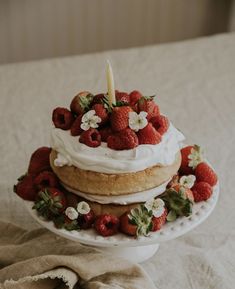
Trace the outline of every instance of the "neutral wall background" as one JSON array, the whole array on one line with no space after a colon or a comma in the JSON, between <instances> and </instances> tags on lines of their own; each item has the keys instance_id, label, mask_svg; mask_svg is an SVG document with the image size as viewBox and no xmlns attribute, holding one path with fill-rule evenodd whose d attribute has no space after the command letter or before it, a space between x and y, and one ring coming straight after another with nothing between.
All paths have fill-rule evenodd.
<instances>
[{"instance_id":1,"label":"neutral wall background","mask_svg":"<svg viewBox=\"0 0 235 289\"><path fill-rule=\"evenodd\" d=\"M230 23L234 23L229 20L233 0L39 0L0 0L0 63L4 63L60 56L136 46L180 40L228 31Z\"/></svg>"}]
</instances>

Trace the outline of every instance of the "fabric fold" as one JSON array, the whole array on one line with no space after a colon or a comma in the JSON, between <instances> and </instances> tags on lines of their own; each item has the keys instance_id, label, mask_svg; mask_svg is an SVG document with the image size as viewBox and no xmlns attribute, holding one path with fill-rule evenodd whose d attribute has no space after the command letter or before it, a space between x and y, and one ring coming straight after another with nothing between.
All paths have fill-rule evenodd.
<instances>
[{"instance_id":1,"label":"fabric fold","mask_svg":"<svg viewBox=\"0 0 235 289\"><path fill-rule=\"evenodd\" d=\"M0 221L0 232L2 232L0 239L0 288L9 289L18 288L23 289L50 288L59 289L67 288L71 289L76 288L94 288L105 289L109 288L138 289L144 288L155 289L155 286L145 271L138 265L123 259L118 258L109 254L104 254L98 251L93 248L84 246L80 244L60 237L53 234L45 229L38 229L31 231L27 231L12 224Z\"/></svg>"}]
</instances>

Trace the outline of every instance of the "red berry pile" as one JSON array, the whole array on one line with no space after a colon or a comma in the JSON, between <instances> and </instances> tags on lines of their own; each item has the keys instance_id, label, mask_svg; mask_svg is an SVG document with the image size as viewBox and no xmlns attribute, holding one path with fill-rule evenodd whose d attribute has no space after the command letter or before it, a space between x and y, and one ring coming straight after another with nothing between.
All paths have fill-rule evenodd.
<instances>
[{"instance_id":1,"label":"red berry pile","mask_svg":"<svg viewBox=\"0 0 235 289\"><path fill-rule=\"evenodd\" d=\"M213 187L217 184L218 179L216 174L209 164L204 161L201 155L200 147L196 145L190 145L192 146L187 146L181 149L182 163L179 172L182 175L187 175L191 174L196 176L196 181L194 185L191 189L194 197L194 201L196 202L205 201L211 197L213 191Z\"/></svg>"},{"instance_id":2,"label":"red berry pile","mask_svg":"<svg viewBox=\"0 0 235 289\"><path fill-rule=\"evenodd\" d=\"M144 96L138 91L133 91L130 93L122 92L115 90L116 101L116 105L112 107L109 104L107 95L102 93L95 95L85 91L77 94L73 99L70 105L70 110L59 107L53 110L52 119L55 127L64 130L70 130L71 136L80 136L78 141L90 147L96 147L100 146L101 142L106 142L108 147L115 150L123 150L132 149L140 144L157 144L161 141L162 135L169 129L169 121L165 116L161 115L158 105L154 101L153 96L148 97ZM129 124L129 113L134 112L139 113L143 111L147 113L146 117L147 121L146 126L137 131L132 129ZM94 111L96 116L100 119L96 127L88 127L86 131L82 128L83 116L90 111Z\"/></svg>"}]
</instances>

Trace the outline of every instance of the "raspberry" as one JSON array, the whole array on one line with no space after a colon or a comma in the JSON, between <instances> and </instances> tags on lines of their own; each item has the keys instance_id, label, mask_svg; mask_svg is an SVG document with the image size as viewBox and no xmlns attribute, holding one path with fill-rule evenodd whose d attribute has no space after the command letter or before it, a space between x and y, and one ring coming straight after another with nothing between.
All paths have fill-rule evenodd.
<instances>
[{"instance_id":1,"label":"raspberry","mask_svg":"<svg viewBox=\"0 0 235 289\"><path fill-rule=\"evenodd\" d=\"M161 136L155 129L151 123L147 123L149 124L142 129L137 132L138 140L139 140L139 144L157 144L161 142Z\"/></svg>"},{"instance_id":2,"label":"raspberry","mask_svg":"<svg viewBox=\"0 0 235 289\"><path fill-rule=\"evenodd\" d=\"M32 175L27 175L19 179L19 182L14 187L14 192L23 199L26 200L33 201L35 200L37 195L37 191L35 186L34 183L34 179Z\"/></svg>"},{"instance_id":3,"label":"raspberry","mask_svg":"<svg viewBox=\"0 0 235 289\"><path fill-rule=\"evenodd\" d=\"M142 96L142 95L139 91L135 90L131 92L130 95L130 105L133 106L135 105Z\"/></svg>"},{"instance_id":4,"label":"raspberry","mask_svg":"<svg viewBox=\"0 0 235 289\"><path fill-rule=\"evenodd\" d=\"M51 148L47 147L41 147L34 151L34 152L31 156L28 169L28 173L33 175L37 175L41 172L47 170L51 170L49 157L51 152Z\"/></svg>"},{"instance_id":5,"label":"raspberry","mask_svg":"<svg viewBox=\"0 0 235 289\"><path fill-rule=\"evenodd\" d=\"M130 98L128 94L125 92L123 92L115 91L116 101L119 102L123 102L128 104L130 102Z\"/></svg>"},{"instance_id":6,"label":"raspberry","mask_svg":"<svg viewBox=\"0 0 235 289\"><path fill-rule=\"evenodd\" d=\"M96 104L94 105L93 105L92 109L95 110L97 116L101 118L101 121L99 125L101 125L105 124L108 120L108 115L107 111L104 106L103 104Z\"/></svg>"},{"instance_id":7,"label":"raspberry","mask_svg":"<svg viewBox=\"0 0 235 289\"><path fill-rule=\"evenodd\" d=\"M98 130L93 128L91 128L86 131L83 131L79 139L79 142L82 143L83 143L90 147L96 147L100 146L101 142L101 136Z\"/></svg>"},{"instance_id":8,"label":"raspberry","mask_svg":"<svg viewBox=\"0 0 235 289\"><path fill-rule=\"evenodd\" d=\"M107 142L107 146L112 149L117 150L132 149L137 146L138 146L138 138L135 132L128 128L108 137Z\"/></svg>"},{"instance_id":9,"label":"raspberry","mask_svg":"<svg viewBox=\"0 0 235 289\"><path fill-rule=\"evenodd\" d=\"M78 116L77 117L73 123L70 129L71 135L73 136L77 136L81 134L83 130L81 128L81 120L83 115L82 114Z\"/></svg>"},{"instance_id":10,"label":"raspberry","mask_svg":"<svg viewBox=\"0 0 235 289\"><path fill-rule=\"evenodd\" d=\"M217 176L213 169L206 163L204 162L198 164L195 170L195 174L197 182L206 182L212 186L216 185L217 181Z\"/></svg>"},{"instance_id":11,"label":"raspberry","mask_svg":"<svg viewBox=\"0 0 235 289\"><path fill-rule=\"evenodd\" d=\"M119 224L119 220L116 216L107 214L103 214L98 217L95 222L95 228L98 233L104 237L113 235L117 233L118 232Z\"/></svg>"},{"instance_id":12,"label":"raspberry","mask_svg":"<svg viewBox=\"0 0 235 289\"><path fill-rule=\"evenodd\" d=\"M156 231L161 229L161 228L166 222L167 212L168 214L167 209L165 209L164 213L159 217L157 217L153 216L152 219L152 227L151 231Z\"/></svg>"},{"instance_id":13,"label":"raspberry","mask_svg":"<svg viewBox=\"0 0 235 289\"><path fill-rule=\"evenodd\" d=\"M195 202L205 201L205 200L209 199L212 194L213 191L211 186L206 182L198 182L193 186L192 190Z\"/></svg>"},{"instance_id":14,"label":"raspberry","mask_svg":"<svg viewBox=\"0 0 235 289\"><path fill-rule=\"evenodd\" d=\"M129 212L127 212L123 214L120 218L120 231L126 234L131 236L135 236L137 231L137 225L132 224L128 216Z\"/></svg>"},{"instance_id":15,"label":"raspberry","mask_svg":"<svg viewBox=\"0 0 235 289\"><path fill-rule=\"evenodd\" d=\"M162 135L168 130L169 126L169 122L168 118L162 115L158 115L153 117L150 119L150 121L156 130Z\"/></svg>"},{"instance_id":16,"label":"raspberry","mask_svg":"<svg viewBox=\"0 0 235 289\"><path fill-rule=\"evenodd\" d=\"M82 229L87 229L91 228L95 220L95 215L93 211L91 209L89 213L83 215L79 215L78 220L79 227Z\"/></svg>"},{"instance_id":17,"label":"raspberry","mask_svg":"<svg viewBox=\"0 0 235 289\"><path fill-rule=\"evenodd\" d=\"M111 126L113 131L117 131L117 132L127 128L129 125L129 112L134 111L128 106L122 106L118 107L114 107L111 116Z\"/></svg>"},{"instance_id":18,"label":"raspberry","mask_svg":"<svg viewBox=\"0 0 235 289\"><path fill-rule=\"evenodd\" d=\"M39 174L39 175L35 177L34 182L34 183L38 190L42 190L49 187L55 187L55 188L59 186L58 178L56 176L53 172L49 171L44 171L40 173Z\"/></svg>"},{"instance_id":19,"label":"raspberry","mask_svg":"<svg viewBox=\"0 0 235 289\"><path fill-rule=\"evenodd\" d=\"M74 119L73 114L69 110L65 108L57 107L57 108L53 110L52 119L54 124L56 128L59 128L65 130L71 129L70 128L72 124Z\"/></svg>"},{"instance_id":20,"label":"raspberry","mask_svg":"<svg viewBox=\"0 0 235 289\"><path fill-rule=\"evenodd\" d=\"M101 137L101 141L106 142L107 142L108 137L113 134L112 129L109 127L105 127L101 129L100 128L100 132L99 130Z\"/></svg>"}]
</instances>

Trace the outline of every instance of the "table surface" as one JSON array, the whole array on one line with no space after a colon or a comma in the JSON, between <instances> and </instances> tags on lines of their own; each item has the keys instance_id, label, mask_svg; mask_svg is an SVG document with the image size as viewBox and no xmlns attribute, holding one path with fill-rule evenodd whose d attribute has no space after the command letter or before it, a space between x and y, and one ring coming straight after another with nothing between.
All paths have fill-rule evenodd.
<instances>
[{"instance_id":1,"label":"table surface","mask_svg":"<svg viewBox=\"0 0 235 289\"><path fill-rule=\"evenodd\" d=\"M142 265L153 279L158 288L216 288L233 288L235 280L235 232L234 211L235 195L233 191L235 167L234 145L235 137L235 34L231 33L176 43L114 51L24 63L0 66L0 115L1 119L0 132L0 157L1 161L0 182L0 218L11 221L27 229L39 227L26 211L21 202L11 191L16 178L26 170L30 155L38 146L49 145L49 133L51 125L51 111L58 106L69 106L71 98L79 91L88 90L95 93L106 91L105 67L107 58L111 61L114 71L116 88L123 91L140 90L146 95L156 94L162 112L168 115L174 125L182 130L187 138L187 142L200 144L206 152L207 157L216 169L220 180L221 192L217 208L205 222L193 231L180 238L162 244L158 253Z\"/></svg>"}]
</instances>

